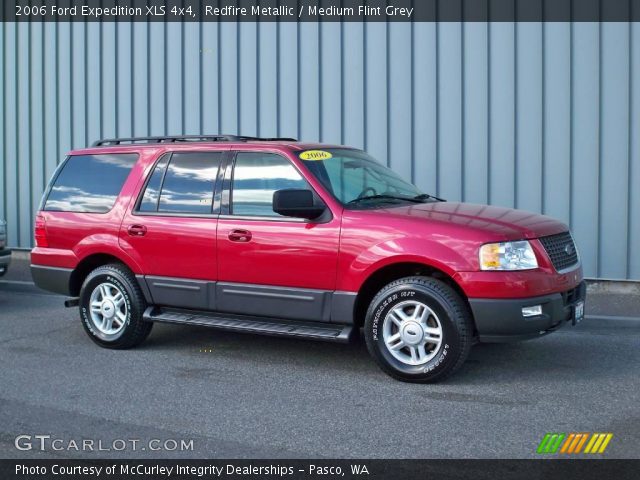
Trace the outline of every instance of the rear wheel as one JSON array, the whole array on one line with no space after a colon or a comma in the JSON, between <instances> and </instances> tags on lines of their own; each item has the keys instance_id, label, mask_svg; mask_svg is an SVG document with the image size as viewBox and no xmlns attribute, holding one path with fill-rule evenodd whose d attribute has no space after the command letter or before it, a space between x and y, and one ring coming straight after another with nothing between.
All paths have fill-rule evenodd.
<instances>
[{"instance_id":1,"label":"rear wheel","mask_svg":"<svg viewBox=\"0 0 640 480\"><path fill-rule=\"evenodd\" d=\"M397 379L410 382L434 382L443 379L454 372L463 364L469 353L473 340L473 324L469 310L464 300L453 288L441 281L430 277L407 277L388 284L373 299L368 309L364 331L368 350L382 370Z\"/></svg>"},{"instance_id":2,"label":"rear wheel","mask_svg":"<svg viewBox=\"0 0 640 480\"><path fill-rule=\"evenodd\" d=\"M95 269L86 278L80 291L80 314L85 331L94 342L103 347L118 349L131 348L141 343L149 334L153 324L149 322L144 322L142 317L146 304L142 293L135 277L125 266L118 264L109 264Z\"/></svg>"}]
</instances>

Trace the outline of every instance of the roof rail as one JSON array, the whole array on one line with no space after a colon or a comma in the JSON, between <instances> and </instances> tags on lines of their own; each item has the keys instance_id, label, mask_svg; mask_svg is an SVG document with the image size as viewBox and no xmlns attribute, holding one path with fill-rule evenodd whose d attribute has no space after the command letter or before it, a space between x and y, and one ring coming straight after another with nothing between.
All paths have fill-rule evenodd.
<instances>
[{"instance_id":1,"label":"roof rail","mask_svg":"<svg viewBox=\"0 0 640 480\"><path fill-rule=\"evenodd\" d=\"M99 140L93 143L92 147L109 146L115 146L123 144L135 144L140 143L153 144L166 143L189 142L238 142L261 141L297 141L296 139L284 137L282 138L264 138L247 136L229 135L183 135L181 136L159 136L139 137L121 138L105 139Z\"/></svg>"}]
</instances>

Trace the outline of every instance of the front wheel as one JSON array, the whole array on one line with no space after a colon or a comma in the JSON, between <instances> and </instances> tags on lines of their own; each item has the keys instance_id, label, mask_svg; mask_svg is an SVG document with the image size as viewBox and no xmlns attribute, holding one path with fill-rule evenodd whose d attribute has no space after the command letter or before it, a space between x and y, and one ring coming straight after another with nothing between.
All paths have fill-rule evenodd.
<instances>
[{"instance_id":1,"label":"front wheel","mask_svg":"<svg viewBox=\"0 0 640 480\"><path fill-rule=\"evenodd\" d=\"M103 347L118 349L132 348L142 342L149 334L153 324L149 322L145 322L142 317L145 307L144 297L134 276L125 266L118 264L109 264L97 268L88 275L82 286L80 294L80 314L85 331L94 342Z\"/></svg>"},{"instance_id":2,"label":"front wheel","mask_svg":"<svg viewBox=\"0 0 640 480\"><path fill-rule=\"evenodd\" d=\"M365 322L365 337L368 350L381 369L398 380L423 383L441 380L456 371L465 361L469 353L473 340L473 322L465 301L455 290L442 281L428 277L406 277L386 285L374 298L369 306Z\"/></svg>"}]
</instances>

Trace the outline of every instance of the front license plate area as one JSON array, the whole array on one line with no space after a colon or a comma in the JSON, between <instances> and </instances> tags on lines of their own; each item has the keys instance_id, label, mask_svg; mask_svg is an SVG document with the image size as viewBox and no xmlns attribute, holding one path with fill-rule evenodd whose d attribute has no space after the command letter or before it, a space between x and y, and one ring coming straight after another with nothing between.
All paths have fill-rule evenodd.
<instances>
[{"instance_id":1,"label":"front license plate area","mask_svg":"<svg viewBox=\"0 0 640 480\"><path fill-rule=\"evenodd\" d=\"M584 303L585 302L581 301L577 303L576 303L574 307L573 308L573 317L572 324L575 325L583 320L584 316Z\"/></svg>"}]
</instances>

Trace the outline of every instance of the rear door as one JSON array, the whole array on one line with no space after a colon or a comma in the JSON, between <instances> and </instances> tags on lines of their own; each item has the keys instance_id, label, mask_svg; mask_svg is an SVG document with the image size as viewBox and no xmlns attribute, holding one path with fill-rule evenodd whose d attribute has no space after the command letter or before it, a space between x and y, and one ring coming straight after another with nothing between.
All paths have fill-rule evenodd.
<instances>
[{"instance_id":1,"label":"rear door","mask_svg":"<svg viewBox=\"0 0 640 480\"><path fill-rule=\"evenodd\" d=\"M239 151L226 170L221 211L218 223L218 283L216 293L218 309L222 311L278 317L328 321L330 316L331 293L335 289L340 220L331 216L319 222L281 216L273 211L272 198L276 190L290 188L313 189L289 159L279 154L260 151Z\"/></svg>"},{"instance_id":2,"label":"rear door","mask_svg":"<svg viewBox=\"0 0 640 480\"><path fill-rule=\"evenodd\" d=\"M213 308L213 284L217 275L216 230L219 207L214 205L214 194L223 158L225 151L177 151L164 154L156 162L133 207L126 214L120 230L120 241L124 248L134 252L134 256L143 270L145 283L156 305L206 309Z\"/></svg>"}]
</instances>

